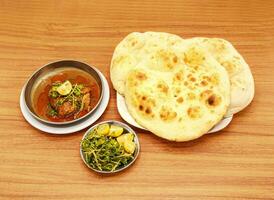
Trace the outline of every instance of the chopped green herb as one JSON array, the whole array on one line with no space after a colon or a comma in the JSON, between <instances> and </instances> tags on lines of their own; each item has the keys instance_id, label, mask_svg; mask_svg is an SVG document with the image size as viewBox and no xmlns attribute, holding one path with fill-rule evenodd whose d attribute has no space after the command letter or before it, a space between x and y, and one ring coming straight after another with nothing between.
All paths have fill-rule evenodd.
<instances>
[{"instance_id":1,"label":"chopped green herb","mask_svg":"<svg viewBox=\"0 0 274 200\"><path fill-rule=\"evenodd\" d=\"M47 112L49 116L54 117L55 115L56 117L58 113L57 112L57 111L52 108L50 104L48 104L48 112Z\"/></svg>"},{"instance_id":2,"label":"chopped green herb","mask_svg":"<svg viewBox=\"0 0 274 200\"><path fill-rule=\"evenodd\" d=\"M127 153L123 145L118 142L116 137L109 136L108 134L101 134L95 129L91 131L81 143L82 151L84 155L84 158L88 165L95 169L103 171L113 171L123 167L129 163L133 160L133 153Z\"/></svg>"},{"instance_id":3,"label":"chopped green herb","mask_svg":"<svg viewBox=\"0 0 274 200\"><path fill-rule=\"evenodd\" d=\"M55 99L55 98L59 97L59 93L57 91L51 90L50 89L49 94L50 97Z\"/></svg>"}]
</instances>

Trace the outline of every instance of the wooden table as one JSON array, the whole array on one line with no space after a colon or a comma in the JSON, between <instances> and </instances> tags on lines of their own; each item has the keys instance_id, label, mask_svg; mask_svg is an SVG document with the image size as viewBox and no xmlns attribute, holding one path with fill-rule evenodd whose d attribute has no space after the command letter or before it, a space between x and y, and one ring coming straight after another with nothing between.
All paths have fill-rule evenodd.
<instances>
[{"instance_id":1,"label":"wooden table","mask_svg":"<svg viewBox=\"0 0 274 200\"><path fill-rule=\"evenodd\" d=\"M245 1L241 0L221 1L214 0L200 1L181 0L159 1L124 0L110 1L103 0L97 1L88 0L70 1L16 1L0 0L0 7L0 143L0 199L46 199L63 199L68 200L79 199L274 199L274 193L274 73L274 1ZM221 37L230 40L242 54L250 65L255 79L256 95L251 105L242 112L236 115L229 127L219 133L208 135L191 142L179 143L169 142L158 138L150 133L137 130L141 144L141 153L135 164L127 170L113 176L101 176L89 170L83 163L79 155L79 142L85 130L73 134L61 136L42 133L27 123L21 113L19 106L19 96L22 86L33 71L46 63L60 59L69 58L87 62L96 66L107 78L111 87L111 97L107 110L98 121L113 119L122 121L117 112L115 94L109 79L109 65L113 50L119 41L130 32L148 30L169 32L177 34L185 38L196 36Z\"/></svg>"}]
</instances>

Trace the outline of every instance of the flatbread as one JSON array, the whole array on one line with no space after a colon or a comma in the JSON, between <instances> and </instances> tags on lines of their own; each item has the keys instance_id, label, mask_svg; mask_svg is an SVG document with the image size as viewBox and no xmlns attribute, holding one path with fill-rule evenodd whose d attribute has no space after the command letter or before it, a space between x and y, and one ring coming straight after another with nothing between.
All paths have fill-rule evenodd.
<instances>
[{"instance_id":1,"label":"flatbread","mask_svg":"<svg viewBox=\"0 0 274 200\"><path fill-rule=\"evenodd\" d=\"M254 82L252 74L248 65L243 58L237 51L232 44L225 40L217 38L193 38L184 40L178 36L173 34L158 32L147 32L143 33L133 32L127 36L117 45L112 58L110 71L111 79L114 87L120 94L124 95L125 91L125 81L127 76L130 71L136 69L139 63L148 58L146 57L154 57L146 67L167 71L166 67L162 67L164 63L163 60L169 60L168 64L172 63L173 55L173 51L183 49L185 42L190 43L199 44L203 46L227 71L229 75L231 84L231 102L226 116L229 116L238 112L245 108L252 100L254 96ZM163 49L169 51L168 55L165 51L163 55Z\"/></svg>"},{"instance_id":2,"label":"flatbread","mask_svg":"<svg viewBox=\"0 0 274 200\"><path fill-rule=\"evenodd\" d=\"M186 42L177 49L163 48L159 48L153 53L142 60L134 69L130 71L126 79L125 90L125 98L128 110L134 119L141 125L160 137L170 140L177 141L186 141L195 139L203 135L221 120L227 111L230 101L230 84L228 75L225 69L209 54L199 45L194 45L190 42Z\"/></svg>"},{"instance_id":3,"label":"flatbread","mask_svg":"<svg viewBox=\"0 0 274 200\"><path fill-rule=\"evenodd\" d=\"M183 41L182 38L176 35L162 32L144 32L146 33L133 32L126 36L117 46L114 51L111 63L110 72L110 77L114 87L120 94L124 95L125 84L125 80L128 74L132 69L136 68L137 64L141 62L143 59L159 49L162 49L173 46L173 47L180 46Z\"/></svg>"},{"instance_id":4,"label":"flatbread","mask_svg":"<svg viewBox=\"0 0 274 200\"><path fill-rule=\"evenodd\" d=\"M255 90L254 85L254 80L249 66L239 52L235 49L231 43L223 39L217 38L204 38L198 37L200 38L194 38L190 39L193 43L197 43L203 45L206 50L225 68L228 73L230 79L231 85L231 102L226 116L229 116L238 112L244 109L253 99Z\"/></svg>"}]
</instances>

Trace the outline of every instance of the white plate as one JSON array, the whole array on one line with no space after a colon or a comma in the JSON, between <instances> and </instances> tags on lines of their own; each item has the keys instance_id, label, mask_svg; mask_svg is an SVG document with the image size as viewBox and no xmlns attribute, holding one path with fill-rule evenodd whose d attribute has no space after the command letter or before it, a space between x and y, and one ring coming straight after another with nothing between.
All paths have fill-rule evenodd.
<instances>
[{"instance_id":1,"label":"white plate","mask_svg":"<svg viewBox=\"0 0 274 200\"><path fill-rule=\"evenodd\" d=\"M147 129L138 124L129 113L126 105L124 97L117 92L116 93L116 99L118 111L120 115L125 121L134 126L141 129L146 130L148 130ZM213 133L219 131L223 129L232 121L233 115L229 117L227 117L222 120L209 131L207 132L209 133Z\"/></svg>"},{"instance_id":2,"label":"white plate","mask_svg":"<svg viewBox=\"0 0 274 200\"><path fill-rule=\"evenodd\" d=\"M106 108L108 104L110 96L109 86L107 81L103 74L101 72L97 71L101 77L102 81L103 97L100 104L94 112L94 113L80 121L72 124L69 124L61 126L56 126L43 123L36 119L31 115L27 109L24 98L23 93L24 93L25 85L23 88L21 92L20 99L20 105L21 111L25 119L34 127L44 132L55 134L67 134L79 131L91 125L92 124L102 115Z\"/></svg>"}]
</instances>

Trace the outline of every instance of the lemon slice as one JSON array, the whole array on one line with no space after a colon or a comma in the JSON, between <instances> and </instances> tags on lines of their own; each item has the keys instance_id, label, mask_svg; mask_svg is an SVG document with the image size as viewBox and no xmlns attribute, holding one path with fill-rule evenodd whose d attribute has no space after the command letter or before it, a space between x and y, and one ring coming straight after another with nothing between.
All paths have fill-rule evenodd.
<instances>
[{"instance_id":1,"label":"lemon slice","mask_svg":"<svg viewBox=\"0 0 274 200\"><path fill-rule=\"evenodd\" d=\"M132 141L134 137L132 133L127 133L122 135L117 138L118 143L123 146L124 145L126 141Z\"/></svg>"},{"instance_id":2,"label":"lemon slice","mask_svg":"<svg viewBox=\"0 0 274 200\"><path fill-rule=\"evenodd\" d=\"M72 89L72 83L71 85L70 81L66 81L63 83L56 89L59 94L62 95L68 95Z\"/></svg>"},{"instance_id":3,"label":"lemon slice","mask_svg":"<svg viewBox=\"0 0 274 200\"><path fill-rule=\"evenodd\" d=\"M124 148L127 153L133 154L135 150L136 145L135 144L133 141L126 140L124 144Z\"/></svg>"},{"instance_id":4,"label":"lemon slice","mask_svg":"<svg viewBox=\"0 0 274 200\"><path fill-rule=\"evenodd\" d=\"M98 126L97 131L98 134L101 135L107 135L109 133L110 129L109 124L105 123L107 124L102 124Z\"/></svg>"},{"instance_id":5,"label":"lemon slice","mask_svg":"<svg viewBox=\"0 0 274 200\"><path fill-rule=\"evenodd\" d=\"M109 136L116 137L120 136L123 132L124 129L123 128L119 126L111 125L110 128Z\"/></svg>"}]
</instances>

